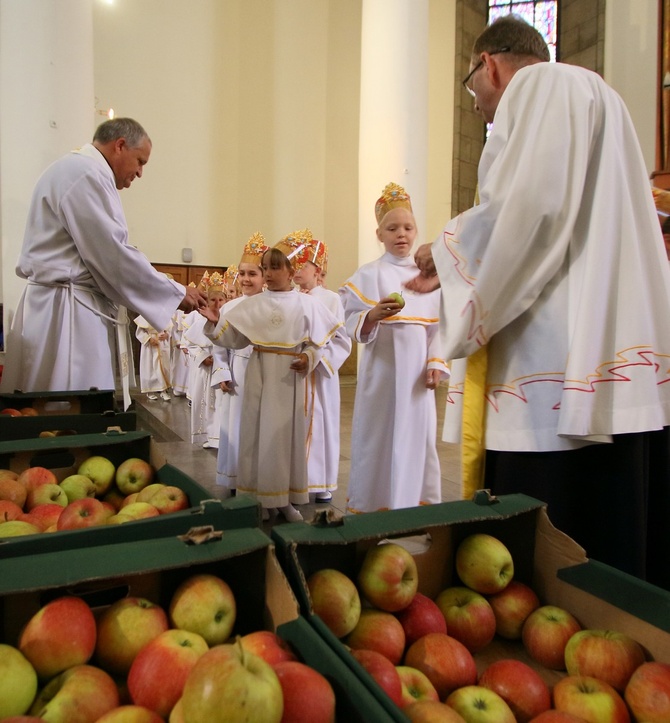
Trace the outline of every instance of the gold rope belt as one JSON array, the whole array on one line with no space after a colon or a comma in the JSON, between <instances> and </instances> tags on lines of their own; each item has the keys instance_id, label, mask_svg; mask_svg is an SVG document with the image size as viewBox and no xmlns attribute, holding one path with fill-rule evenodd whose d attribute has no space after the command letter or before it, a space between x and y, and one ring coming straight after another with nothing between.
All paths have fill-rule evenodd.
<instances>
[{"instance_id":1,"label":"gold rope belt","mask_svg":"<svg viewBox=\"0 0 670 723\"><path fill-rule=\"evenodd\" d=\"M274 354L291 356L295 357L299 357L301 353L292 352L281 350L277 350L258 346L254 345L253 350L260 353L270 353Z\"/></svg>"}]
</instances>

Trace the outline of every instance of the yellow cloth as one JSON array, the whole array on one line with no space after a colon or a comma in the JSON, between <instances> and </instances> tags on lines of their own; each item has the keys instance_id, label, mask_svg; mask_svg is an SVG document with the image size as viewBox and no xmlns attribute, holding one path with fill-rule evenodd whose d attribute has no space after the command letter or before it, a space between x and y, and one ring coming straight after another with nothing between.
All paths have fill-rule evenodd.
<instances>
[{"instance_id":1,"label":"yellow cloth","mask_svg":"<svg viewBox=\"0 0 670 723\"><path fill-rule=\"evenodd\" d=\"M463 397L461 455L462 493L464 499L471 499L475 491L483 487L485 455L484 440L484 432L486 411L485 407L486 403L485 394L487 367L487 347L485 346L467 358Z\"/></svg>"}]
</instances>

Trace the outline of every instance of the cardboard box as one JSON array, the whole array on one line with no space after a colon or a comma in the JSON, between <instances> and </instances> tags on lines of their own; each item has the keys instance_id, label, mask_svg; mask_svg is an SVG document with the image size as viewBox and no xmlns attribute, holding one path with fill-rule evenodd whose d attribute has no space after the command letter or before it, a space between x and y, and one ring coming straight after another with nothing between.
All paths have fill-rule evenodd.
<instances>
[{"instance_id":1,"label":"cardboard box","mask_svg":"<svg viewBox=\"0 0 670 723\"><path fill-rule=\"evenodd\" d=\"M117 466L127 458L138 457L150 462L156 470L156 479L162 483L179 487L188 495L190 506L185 510L118 525L107 525L78 530L64 531L11 538L0 538L0 558L35 554L47 550L65 550L94 545L183 534L193 527L211 525L223 529L260 526L260 507L254 499L248 496L235 497L222 501L214 499L209 491L175 467L165 463L165 458L147 432L115 432L100 434L0 442L0 468L9 469L19 473L28 467L41 466L51 469L60 481L77 470L82 461L92 455L106 456Z\"/></svg>"},{"instance_id":2,"label":"cardboard box","mask_svg":"<svg viewBox=\"0 0 670 723\"><path fill-rule=\"evenodd\" d=\"M385 723L390 720L377 700L300 614L297 602L276 558L274 546L266 535L258 529L224 530L221 537L198 545L188 544L174 537L133 542L56 553L44 552L29 559L0 559L0 642L16 645L21 628L44 603L63 595L78 595L98 610L125 596L145 597L167 609L172 594L182 581L194 574L207 573L219 576L229 584L236 596L237 616L233 635L243 635L262 628L275 631L292 646L302 660L328 678L336 693L338 721L350 723Z\"/></svg>"},{"instance_id":3,"label":"cardboard box","mask_svg":"<svg viewBox=\"0 0 670 723\"><path fill-rule=\"evenodd\" d=\"M649 658L670 663L670 593L600 563L588 560L583 549L550 523L544 503L523 495L510 495L491 500L483 495L477 502L465 501L346 517L333 526L317 526L301 523L278 526L271 530L278 556L300 603L302 612L334 649L369 686L395 721L406 721L405 717L313 612L306 583L310 574L320 568L333 567L355 579L366 550L384 540L397 541L413 552L419 572L419 591L434 599L440 591L459 582L454 569L454 553L460 541L470 534L483 532L496 536L510 548L515 564L515 578L534 588L543 604L553 604L571 611L585 628L611 629L626 633L638 641L646 650ZM496 659L513 656L533 666L551 687L562 675L536 665L525 652L520 642L507 642L497 638L492 644L475 656L479 672Z\"/></svg>"},{"instance_id":4,"label":"cardboard box","mask_svg":"<svg viewBox=\"0 0 670 723\"><path fill-rule=\"evenodd\" d=\"M122 412L117 409L114 390L101 391L91 390L89 391L16 393L8 394L0 394L0 411L11 408L20 410L26 407L31 407L37 412L37 416L23 416L17 417L0 414L0 440L6 441L39 437L40 433L57 431L63 434L80 434L105 432L109 427L116 427L125 431L134 431L137 427L136 412Z\"/></svg>"}]
</instances>

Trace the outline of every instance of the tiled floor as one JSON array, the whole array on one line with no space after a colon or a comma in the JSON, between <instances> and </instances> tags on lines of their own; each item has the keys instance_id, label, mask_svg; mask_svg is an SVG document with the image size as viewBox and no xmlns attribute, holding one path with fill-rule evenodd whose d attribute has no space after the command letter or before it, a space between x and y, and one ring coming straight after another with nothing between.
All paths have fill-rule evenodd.
<instances>
[{"instance_id":1,"label":"tiled floor","mask_svg":"<svg viewBox=\"0 0 670 723\"><path fill-rule=\"evenodd\" d=\"M135 400L139 428L149 431L169 463L182 470L216 495L215 475L216 471L216 451L203 449L198 445L191 444L189 440L190 420L190 411L185 397L173 398L170 402L146 400L146 395L137 394ZM316 510L331 508L338 513L344 513L350 461L350 449L351 423L356 383L354 377L341 377L341 453L337 489L330 504L311 504L300 507L304 520L310 520ZM438 441L438 450L442 473L442 501L460 499L459 452L454 445ZM446 385L437 389L438 437L441 433L445 403ZM269 527L275 521L282 521L282 517L270 519Z\"/></svg>"}]
</instances>

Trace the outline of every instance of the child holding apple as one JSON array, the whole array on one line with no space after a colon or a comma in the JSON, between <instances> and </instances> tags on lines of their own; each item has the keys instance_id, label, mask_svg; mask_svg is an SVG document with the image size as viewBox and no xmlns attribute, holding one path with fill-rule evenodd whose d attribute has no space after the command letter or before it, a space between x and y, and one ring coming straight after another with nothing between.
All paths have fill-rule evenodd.
<instances>
[{"instance_id":1,"label":"child holding apple","mask_svg":"<svg viewBox=\"0 0 670 723\"><path fill-rule=\"evenodd\" d=\"M377 237L384 247L384 253L379 259L361 266L339 290L344 307L346 329L352 339L364 345L360 361L352 424L351 467L348 490L347 512L354 513L410 507L441 502L441 476L436 444L437 422L434 391L441 379L449 379L449 369L442 355L438 330L440 292L422 295L404 289L404 284L419 273L410 252L418 233L409 196L398 184L389 183L376 203Z\"/></svg>"},{"instance_id":2,"label":"child holding apple","mask_svg":"<svg viewBox=\"0 0 670 723\"><path fill-rule=\"evenodd\" d=\"M237 491L255 495L263 508L266 520L271 508L278 508L288 521L300 521L303 515L293 506L307 503L309 499L305 448L308 428L306 401L307 388L305 380L325 355L336 347L347 354L351 344L340 321L319 301L294 289L292 284L295 268L300 265L308 250L305 232L297 232L287 236L263 254L261 264L267 291L249 297L221 316L217 310L205 309L202 314L207 320L204 329L206 335L216 344L231 348L242 348L254 344L245 375L244 402L241 417Z\"/></svg>"},{"instance_id":3,"label":"child holding apple","mask_svg":"<svg viewBox=\"0 0 670 723\"><path fill-rule=\"evenodd\" d=\"M307 444L307 455L309 490L317 502L329 502L332 498L332 492L337 489L337 485L340 451L340 390L338 370L348 355L348 350L345 356L334 357L330 355L319 363L308 380L310 387L311 421ZM301 267L296 270L294 281L301 291L321 301L343 324L344 320L344 310L338 294L325 288L322 284L323 275L327 266L328 252L326 243L310 237L309 242L309 257Z\"/></svg>"}]
</instances>

